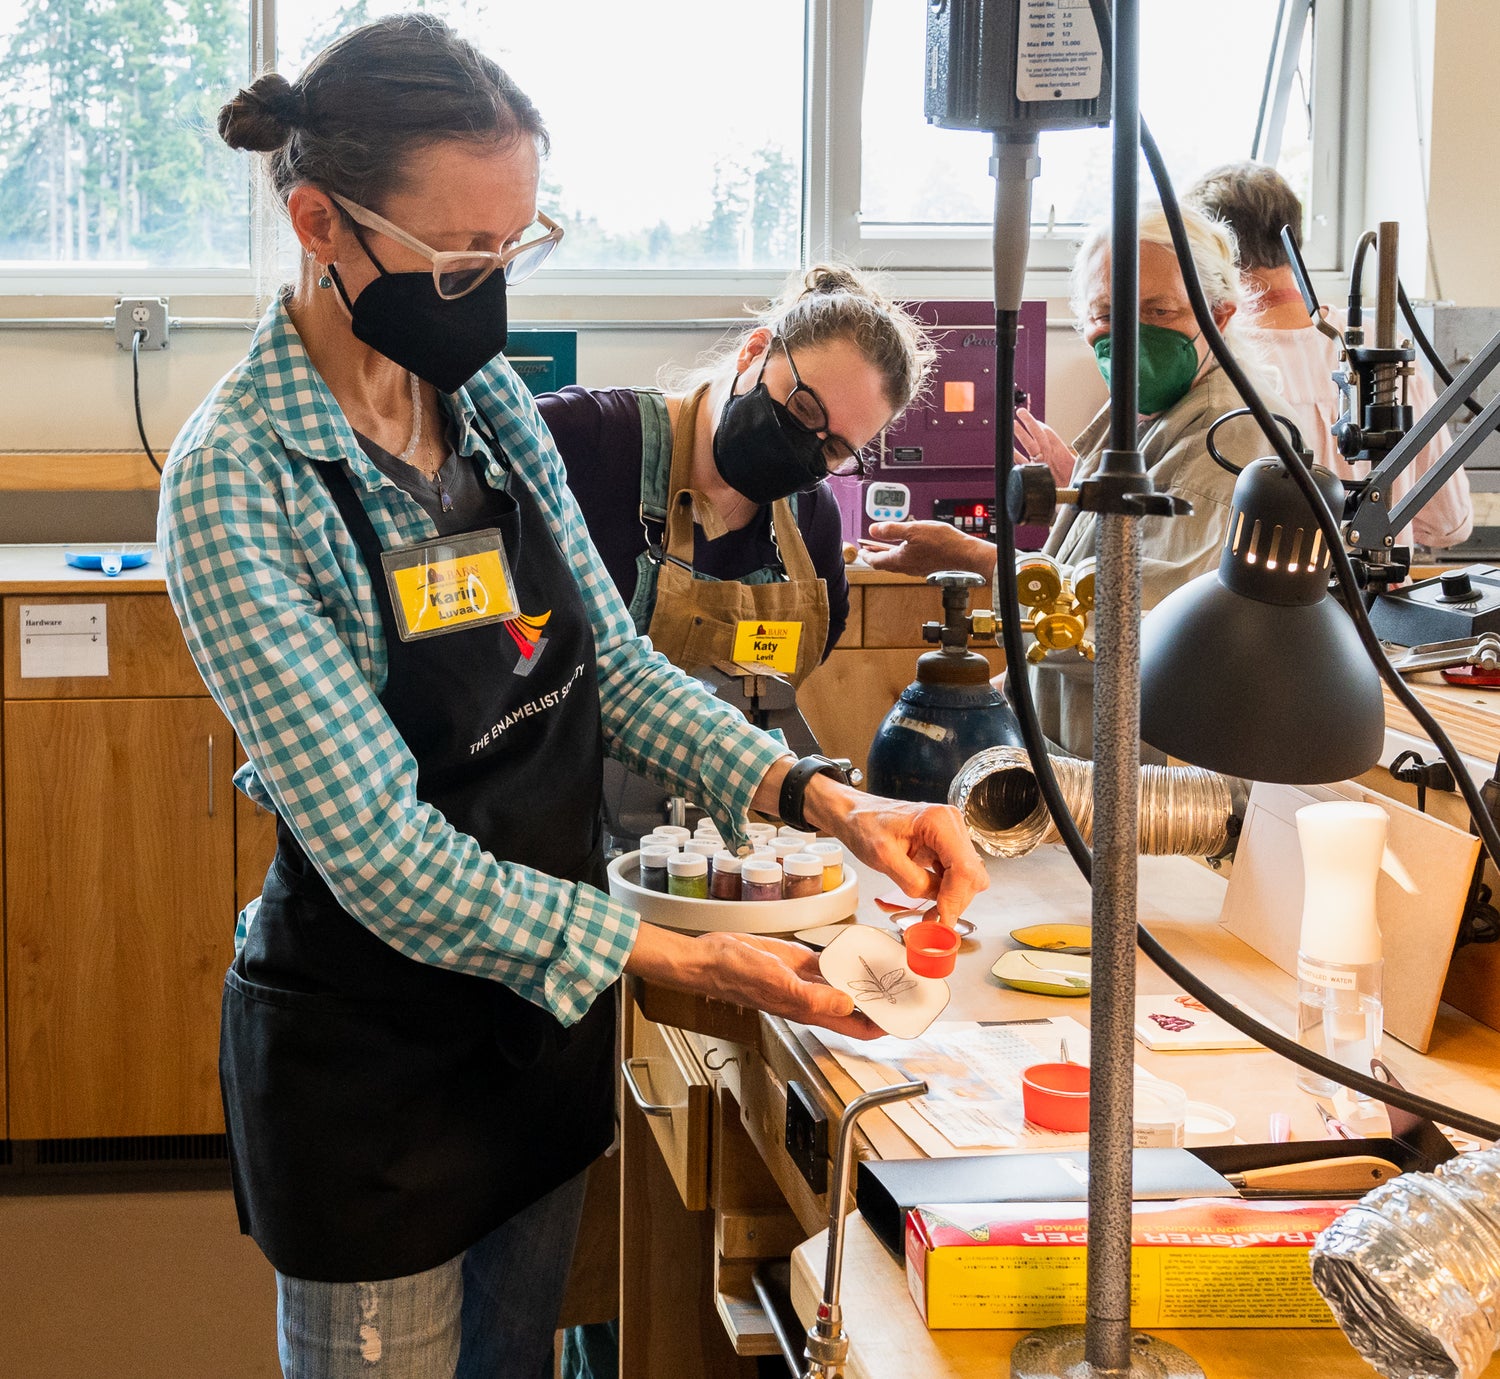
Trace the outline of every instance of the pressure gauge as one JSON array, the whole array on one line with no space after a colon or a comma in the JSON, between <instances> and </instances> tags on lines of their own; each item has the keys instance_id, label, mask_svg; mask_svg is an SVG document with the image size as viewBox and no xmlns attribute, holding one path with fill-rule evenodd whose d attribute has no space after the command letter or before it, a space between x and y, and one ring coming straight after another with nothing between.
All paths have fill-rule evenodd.
<instances>
[{"instance_id":1,"label":"pressure gauge","mask_svg":"<svg viewBox=\"0 0 1500 1379\"><path fill-rule=\"evenodd\" d=\"M906 519L910 515L911 495L909 486L884 480L878 480L871 483L866 490L865 501L866 513L872 521L897 521Z\"/></svg>"}]
</instances>

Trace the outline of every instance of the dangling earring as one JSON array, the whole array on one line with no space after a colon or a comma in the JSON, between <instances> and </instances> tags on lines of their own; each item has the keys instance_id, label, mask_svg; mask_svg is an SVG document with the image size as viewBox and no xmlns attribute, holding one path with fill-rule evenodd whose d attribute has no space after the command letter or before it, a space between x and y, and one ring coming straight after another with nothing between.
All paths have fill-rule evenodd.
<instances>
[{"instance_id":1,"label":"dangling earring","mask_svg":"<svg viewBox=\"0 0 1500 1379\"><path fill-rule=\"evenodd\" d=\"M333 283L326 266L317 281L317 287L325 290L332 287Z\"/></svg>"}]
</instances>

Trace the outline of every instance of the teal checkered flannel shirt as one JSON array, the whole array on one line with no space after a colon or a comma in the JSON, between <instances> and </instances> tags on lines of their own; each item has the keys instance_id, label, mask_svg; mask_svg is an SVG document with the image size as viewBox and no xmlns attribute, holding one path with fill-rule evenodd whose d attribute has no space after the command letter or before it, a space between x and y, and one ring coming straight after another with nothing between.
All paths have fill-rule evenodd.
<instances>
[{"instance_id":1,"label":"teal checkered flannel shirt","mask_svg":"<svg viewBox=\"0 0 1500 1379\"><path fill-rule=\"evenodd\" d=\"M432 539L438 532L420 504L375 468L309 358L282 302L262 319L246 358L221 381L176 437L162 481L159 527L168 590L196 664L249 756L235 782L251 799L280 813L344 907L386 943L413 959L498 980L570 1024L617 978L635 940L638 917L600 891L497 860L417 797L417 764L378 699L387 676L386 645L371 578L314 463L345 465L384 548ZM526 389L501 357L450 399L461 454L483 456L489 482L500 484L504 471L472 425L481 407L515 472L530 488L577 579L593 628L606 750L628 766L709 809L724 835L740 838L754 787L786 749L671 665L636 633L565 484L555 446ZM239 917L237 945L255 918L256 900Z\"/></svg>"}]
</instances>

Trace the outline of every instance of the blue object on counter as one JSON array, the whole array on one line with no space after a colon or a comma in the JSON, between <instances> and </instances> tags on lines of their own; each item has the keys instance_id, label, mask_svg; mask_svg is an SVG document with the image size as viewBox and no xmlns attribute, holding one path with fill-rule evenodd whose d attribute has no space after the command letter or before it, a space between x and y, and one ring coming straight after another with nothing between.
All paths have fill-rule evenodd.
<instances>
[{"instance_id":1,"label":"blue object on counter","mask_svg":"<svg viewBox=\"0 0 1500 1379\"><path fill-rule=\"evenodd\" d=\"M151 557L151 547L131 549L119 549L100 551L81 551L65 550L64 557L66 564L76 568L101 571L107 576L117 576L122 570L136 568L148 563Z\"/></svg>"}]
</instances>

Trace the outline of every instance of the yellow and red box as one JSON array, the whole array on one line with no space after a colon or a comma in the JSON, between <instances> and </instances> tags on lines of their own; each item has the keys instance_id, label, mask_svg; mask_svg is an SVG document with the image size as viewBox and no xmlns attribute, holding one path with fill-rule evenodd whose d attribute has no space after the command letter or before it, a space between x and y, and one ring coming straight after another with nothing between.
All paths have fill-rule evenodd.
<instances>
[{"instance_id":1,"label":"yellow and red box","mask_svg":"<svg viewBox=\"0 0 1500 1379\"><path fill-rule=\"evenodd\" d=\"M1317 1234L1350 1206L1351 1202L1197 1198L1134 1204L1132 1222L1132 1325L1171 1328L1317 1328L1337 1325L1312 1282L1308 1254ZM918 1206L907 1213L905 1244L908 1287L928 1329L969 1328L1015 1329L1082 1323L1085 1317L1087 1216L1084 1204L990 1203Z\"/></svg>"}]
</instances>

